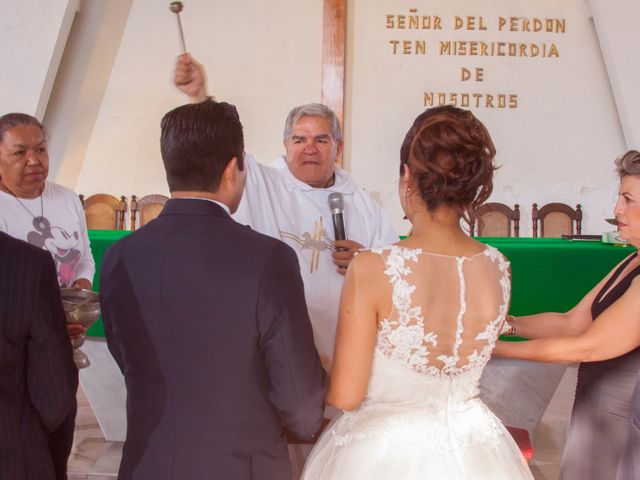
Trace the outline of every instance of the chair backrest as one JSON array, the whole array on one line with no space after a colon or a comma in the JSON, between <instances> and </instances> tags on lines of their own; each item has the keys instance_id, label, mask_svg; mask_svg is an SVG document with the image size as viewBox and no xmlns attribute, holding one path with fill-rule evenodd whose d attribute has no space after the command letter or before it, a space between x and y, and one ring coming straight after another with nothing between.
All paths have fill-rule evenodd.
<instances>
[{"instance_id":1,"label":"chair backrest","mask_svg":"<svg viewBox=\"0 0 640 480\"><path fill-rule=\"evenodd\" d=\"M496 202L489 202L482 205L477 209L475 217L473 221L470 225L470 233L473 237L476 231L478 236L501 237L519 237L519 226L520 214L519 205L515 204L513 209L504 204Z\"/></svg>"},{"instance_id":2,"label":"chair backrest","mask_svg":"<svg viewBox=\"0 0 640 480\"><path fill-rule=\"evenodd\" d=\"M150 221L154 219L159 215L169 198L163 195L155 194L147 195L137 200L136 195L132 195L130 205L130 229L133 230L143 226Z\"/></svg>"},{"instance_id":3,"label":"chair backrest","mask_svg":"<svg viewBox=\"0 0 640 480\"><path fill-rule=\"evenodd\" d=\"M570 235L575 233L579 235L582 231L581 227L582 215L581 205L577 204L575 209L566 204L554 202L545 205L538 209L536 202L532 206L532 225L534 238L538 237L538 221L540 230L540 237L559 237L564 234Z\"/></svg>"},{"instance_id":4,"label":"chair backrest","mask_svg":"<svg viewBox=\"0 0 640 480\"><path fill-rule=\"evenodd\" d=\"M85 216L88 230L123 230L125 222L126 198L123 194L119 200L114 196L107 194L95 194L85 199L83 195L78 195L85 210Z\"/></svg>"}]
</instances>

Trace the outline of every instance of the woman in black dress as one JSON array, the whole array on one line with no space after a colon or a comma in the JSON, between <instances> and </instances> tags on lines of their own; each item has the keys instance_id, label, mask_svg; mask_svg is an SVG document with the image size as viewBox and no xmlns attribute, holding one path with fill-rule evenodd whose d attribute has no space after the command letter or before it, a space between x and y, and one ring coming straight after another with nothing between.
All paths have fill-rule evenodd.
<instances>
[{"instance_id":1,"label":"woman in black dress","mask_svg":"<svg viewBox=\"0 0 640 480\"><path fill-rule=\"evenodd\" d=\"M493 354L508 357L562 363L582 362L579 368L575 401L562 463L562 480L593 480L614 479L627 434L630 402L640 364L640 258L635 251L619 264L572 309L565 313L548 313L519 317L508 317L510 333L535 340L524 342L498 342ZM617 170L621 181L618 200L614 212L618 223L620 236L636 248L640 248L640 152L631 150L616 160Z\"/></svg>"}]
</instances>

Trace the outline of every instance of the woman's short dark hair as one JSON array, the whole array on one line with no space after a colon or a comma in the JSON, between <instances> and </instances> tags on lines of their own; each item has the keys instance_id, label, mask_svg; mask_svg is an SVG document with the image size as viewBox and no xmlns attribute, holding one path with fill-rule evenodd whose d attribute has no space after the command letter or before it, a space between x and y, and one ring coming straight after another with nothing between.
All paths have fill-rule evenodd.
<instances>
[{"instance_id":1,"label":"woman's short dark hair","mask_svg":"<svg viewBox=\"0 0 640 480\"><path fill-rule=\"evenodd\" d=\"M5 133L9 130L15 127L25 125L32 125L38 127L46 138L46 130L40 121L34 117L30 115L22 113L9 113L0 117L0 143L4 140Z\"/></svg>"},{"instance_id":2,"label":"woman's short dark hair","mask_svg":"<svg viewBox=\"0 0 640 480\"><path fill-rule=\"evenodd\" d=\"M428 210L432 211L443 205L458 208L466 220L472 219L475 210L489 198L493 188L493 173L496 168L493 162L496 153L494 145L486 128L472 113L452 106L430 108L417 117L406 135L400 151L400 172L402 176L404 164L409 165L412 179L416 182L419 193L425 202Z\"/></svg>"},{"instance_id":3,"label":"woman's short dark hair","mask_svg":"<svg viewBox=\"0 0 640 480\"><path fill-rule=\"evenodd\" d=\"M167 180L171 191L202 191L217 192L223 172L233 157L237 157L239 169L243 169L244 146L242 125L235 107L230 104L209 99L199 103L184 105L169 112L163 117L161 124L161 152L166 172Z\"/></svg>"}]
</instances>

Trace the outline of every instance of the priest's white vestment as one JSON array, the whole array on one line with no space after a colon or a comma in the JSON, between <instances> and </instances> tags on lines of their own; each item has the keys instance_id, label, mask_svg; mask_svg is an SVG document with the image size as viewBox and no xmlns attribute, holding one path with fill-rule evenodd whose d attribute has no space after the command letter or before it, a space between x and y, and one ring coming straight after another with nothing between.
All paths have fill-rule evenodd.
<instances>
[{"instance_id":1,"label":"priest's white vestment","mask_svg":"<svg viewBox=\"0 0 640 480\"><path fill-rule=\"evenodd\" d=\"M340 295L343 279L332 259L331 243L334 239L332 216L327 202L329 194L339 191L344 197L344 220L347 239L355 241L367 248L377 247L397 242L399 238L385 212L368 194L357 187L348 173L341 169L335 169L335 184L326 188L314 188L296 179L285 164L281 169L259 164L251 155L245 154L245 166L248 170L245 191L238 210L233 216L237 222L249 225L257 231L282 240L297 252L316 346L325 365L332 359Z\"/></svg>"}]
</instances>

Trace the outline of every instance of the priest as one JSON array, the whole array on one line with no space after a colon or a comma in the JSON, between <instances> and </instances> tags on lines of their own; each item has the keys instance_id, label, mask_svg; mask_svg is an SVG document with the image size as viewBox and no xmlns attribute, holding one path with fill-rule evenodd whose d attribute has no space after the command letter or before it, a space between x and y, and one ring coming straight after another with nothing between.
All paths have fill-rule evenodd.
<instances>
[{"instance_id":1,"label":"priest","mask_svg":"<svg viewBox=\"0 0 640 480\"><path fill-rule=\"evenodd\" d=\"M308 104L293 108L286 119L283 137L286 155L269 166L258 163L250 154L246 154L247 182L243 198L234 218L260 232L280 239L290 245L297 253L304 282L306 299L313 328L316 346L327 369L331 363L342 280L348 264L358 250L386 245L397 242L398 236L384 210L357 186L349 174L335 165L343 147L342 131L336 115L332 110L322 104ZM187 54L182 54L177 61L174 80L177 87L194 101L201 101L208 97L203 67ZM346 240L336 240L328 198L334 192L343 197Z\"/></svg>"}]
</instances>

